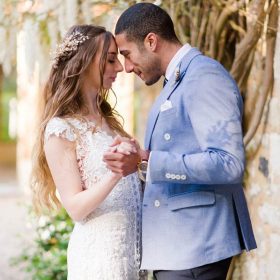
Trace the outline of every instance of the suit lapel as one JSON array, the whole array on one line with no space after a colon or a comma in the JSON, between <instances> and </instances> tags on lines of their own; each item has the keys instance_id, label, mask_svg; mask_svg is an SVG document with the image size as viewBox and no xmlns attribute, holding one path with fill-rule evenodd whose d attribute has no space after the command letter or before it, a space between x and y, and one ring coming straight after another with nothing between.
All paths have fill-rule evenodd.
<instances>
[{"instance_id":1,"label":"suit lapel","mask_svg":"<svg viewBox=\"0 0 280 280\"><path fill-rule=\"evenodd\" d=\"M145 143L144 145L146 150L150 150L150 143L152 134L160 111L160 106L169 98L176 88L180 83L185 74L190 63L197 55L201 55L201 53L195 48L193 48L185 55L172 76L158 96L151 109L148 118L147 127L145 137Z\"/></svg>"}]
</instances>

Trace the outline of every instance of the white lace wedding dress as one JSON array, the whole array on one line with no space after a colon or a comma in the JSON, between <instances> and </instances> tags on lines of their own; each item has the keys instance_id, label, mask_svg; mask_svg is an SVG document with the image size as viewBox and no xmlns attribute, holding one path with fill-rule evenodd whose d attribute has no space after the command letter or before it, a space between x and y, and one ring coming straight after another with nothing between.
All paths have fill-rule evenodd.
<instances>
[{"instance_id":1,"label":"white lace wedding dress","mask_svg":"<svg viewBox=\"0 0 280 280\"><path fill-rule=\"evenodd\" d=\"M69 242L67 255L68 271L68 280L127 280L146 279L146 273L142 271L139 272L140 261L141 233L141 188L140 181L135 173L121 179L104 201L89 215L82 222L76 222ZM112 142L113 138L105 132L97 128L93 122L85 122L72 118L65 119L59 118L53 118L48 123L45 132L45 142L52 135L76 142L76 155L82 182L84 189L94 188L94 184L100 180L106 174L110 172L106 167L102 159L104 153Z\"/></svg>"}]
</instances>

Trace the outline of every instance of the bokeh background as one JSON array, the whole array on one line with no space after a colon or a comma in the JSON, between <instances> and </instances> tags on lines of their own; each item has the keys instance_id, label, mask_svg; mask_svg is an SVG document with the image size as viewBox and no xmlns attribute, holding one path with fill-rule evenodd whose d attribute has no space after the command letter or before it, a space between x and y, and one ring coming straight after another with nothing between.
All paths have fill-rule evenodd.
<instances>
[{"instance_id":1,"label":"bokeh background","mask_svg":"<svg viewBox=\"0 0 280 280\"><path fill-rule=\"evenodd\" d=\"M200 49L203 53L220 61L228 70L238 83L244 102L244 141L246 148L247 163L244 186L259 249L235 258L228 275L228 279L242 279L280 280L280 97L280 12L278 0L180 0L130 1L114 0L110 1L84 0L0 0L0 280L27 279L58 280L66 279L66 254L67 243L73 224L63 210L59 214L49 213L39 219L34 216L31 206L29 179L31 164L30 158L37 129L38 107L43 87L51 65L50 55L69 27L75 24L96 24L106 26L108 30L113 31L117 18L128 6L138 2L150 2L159 5L169 13L174 21L176 32L183 43L187 42ZM150 106L161 89L161 81L151 87L147 87L132 74L121 73L113 87L117 97L117 109L124 119L125 128L143 143L146 121Z\"/></svg>"}]
</instances>

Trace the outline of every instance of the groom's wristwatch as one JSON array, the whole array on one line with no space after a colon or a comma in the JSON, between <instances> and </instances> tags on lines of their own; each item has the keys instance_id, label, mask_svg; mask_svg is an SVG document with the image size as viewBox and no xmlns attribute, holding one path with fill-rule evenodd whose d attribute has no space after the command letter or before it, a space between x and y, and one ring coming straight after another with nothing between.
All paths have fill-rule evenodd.
<instances>
[{"instance_id":1,"label":"groom's wristwatch","mask_svg":"<svg viewBox=\"0 0 280 280\"><path fill-rule=\"evenodd\" d=\"M146 180L147 171L148 165L148 161L146 160L142 160L138 163L137 168L138 166L138 174L140 179L145 182Z\"/></svg>"},{"instance_id":2,"label":"groom's wristwatch","mask_svg":"<svg viewBox=\"0 0 280 280\"><path fill-rule=\"evenodd\" d=\"M144 152L140 153L141 157L141 161L137 164L138 170L138 174L140 179L145 182L146 180L147 171L148 167L149 151L142 151Z\"/></svg>"}]
</instances>

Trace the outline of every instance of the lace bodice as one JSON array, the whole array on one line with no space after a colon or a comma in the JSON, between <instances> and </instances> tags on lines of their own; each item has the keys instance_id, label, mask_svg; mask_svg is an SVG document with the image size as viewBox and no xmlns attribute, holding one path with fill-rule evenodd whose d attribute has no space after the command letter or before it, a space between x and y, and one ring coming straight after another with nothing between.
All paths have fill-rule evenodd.
<instances>
[{"instance_id":1,"label":"lace bodice","mask_svg":"<svg viewBox=\"0 0 280 280\"><path fill-rule=\"evenodd\" d=\"M91 188L103 175L110 171L105 166L105 164L102 160L102 156L112 142L112 137L105 132L100 130L93 122L86 122L76 119L69 119L53 118L47 125L45 133L45 141L47 141L51 135L63 138L72 142L76 141L76 150L77 160L84 188Z\"/></svg>"},{"instance_id":2,"label":"lace bodice","mask_svg":"<svg viewBox=\"0 0 280 280\"><path fill-rule=\"evenodd\" d=\"M68 279L79 280L93 279L108 280L123 280L146 279L144 274L140 277L138 271L140 263L141 219L141 185L136 174L132 174L121 179L102 203L87 217L82 221L76 224L69 243L68 252ZM84 189L93 188L95 183L101 180L103 176L110 172L102 160L104 152L108 149L113 140L112 136L101 130L96 126L94 122L87 122L72 118L63 119L61 118L52 118L46 126L45 135L45 143L52 136L60 137L67 140L75 143L76 156L82 183Z\"/></svg>"}]
</instances>

